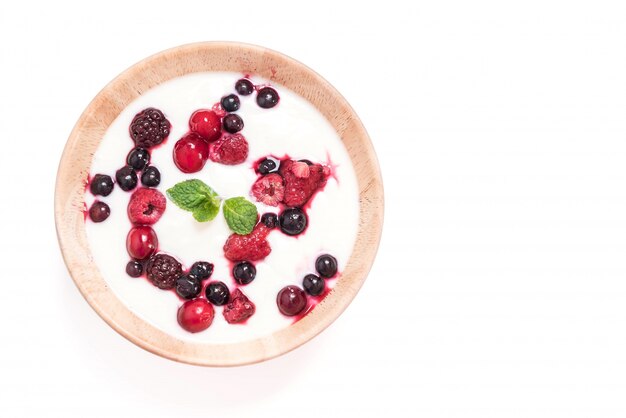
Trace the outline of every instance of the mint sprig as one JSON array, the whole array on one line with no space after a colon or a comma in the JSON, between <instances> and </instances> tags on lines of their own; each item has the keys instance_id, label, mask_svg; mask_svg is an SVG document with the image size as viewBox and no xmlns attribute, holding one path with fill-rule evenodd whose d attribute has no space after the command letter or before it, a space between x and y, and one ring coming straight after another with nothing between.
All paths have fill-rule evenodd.
<instances>
[{"instance_id":1,"label":"mint sprig","mask_svg":"<svg viewBox=\"0 0 626 418\"><path fill-rule=\"evenodd\" d=\"M166 191L167 197L179 207L184 210L192 212L194 218L200 222L205 222L213 220L218 215L221 200L217 193L210 187L200 180L196 179L191 179L178 183Z\"/></svg>"},{"instance_id":2,"label":"mint sprig","mask_svg":"<svg viewBox=\"0 0 626 418\"><path fill-rule=\"evenodd\" d=\"M252 203L243 197L236 197L225 200L223 208L223 213L226 221L230 229L237 234L244 235L251 233L257 221L258 213L256 206Z\"/></svg>"}]
</instances>

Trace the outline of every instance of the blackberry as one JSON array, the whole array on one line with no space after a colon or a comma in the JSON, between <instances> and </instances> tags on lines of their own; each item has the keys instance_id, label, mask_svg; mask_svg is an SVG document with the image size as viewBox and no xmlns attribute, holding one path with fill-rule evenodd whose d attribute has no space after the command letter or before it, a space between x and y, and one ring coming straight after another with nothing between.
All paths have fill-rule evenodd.
<instances>
[{"instance_id":1,"label":"blackberry","mask_svg":"<svg viewBox=\"0 0 626 418\"><path fill-rule=\"evenodd\" d=\"M165 254L159 253L150 258L146 267L147 276L154 285L161 289L172 289L176 284L177 279L182 275L182 265L174 258Z\"/></svg>"},{"instance_id":2,"label":"blackberry","mask_svg":"<svg viewBox=\"0 0 626 418\"><path fill-rule=\"evenodd\" d=\"M153 108L146 108L135 116L132 121L129 128L130 136L135 141L136 146L148 149L161 143L168 137L171 128L171 124L160 110Z\"/></svg>"}]
</instances>

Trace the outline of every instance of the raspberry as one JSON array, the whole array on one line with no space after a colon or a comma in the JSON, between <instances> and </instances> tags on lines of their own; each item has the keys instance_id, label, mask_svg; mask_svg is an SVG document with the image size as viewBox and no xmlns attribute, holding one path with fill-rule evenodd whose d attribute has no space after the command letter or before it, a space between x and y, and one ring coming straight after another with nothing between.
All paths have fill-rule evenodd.
<instances>
[{"instance_id":1,"label":"raspberry","mask_svg":"<svg viewBox=\"0 0 626 418\"><path fill-rule=\"evenodd\" d=\"M247 140L240 134L233 135L226 135L216 142L210 144L209 151L209 158L215 162L227 165L235 165L244 162L248 156L249 149Z\"/></svg>"},{"instance_id":2,"label":"raspberry","mask_svg":"<svg viewBox=\"0 0 626 418\"><path fill-rule=\"evenodd\" d=\"M241 323L250 317L255 313L255 305L237 288L231 295L229 303L224 307L223 314L224 317L229 324Z\"/></svg>"},{"instance_id":3,"label":"raspberry","mask_svg":"<svg viewBox=\"0 0 626 418\"><path fill-rule=\"evenodd\" d=\"M174 258L165 254L159 253L150 258L146 267L147 276L155 286L161 289L172 289L176 284L177 279L182 275L182 265Z\"/></svg>"},{"instance_id":4,"label":"raspberry","mask_svg":"<svg viewBox=\"0 0 626 418\"><path fill-rule=\"evenodd\" d=\"M166 140L170 132L171 124L160 110L153 108L147 108L136 115L133 119L129 128L131 138L135 141L136 146L148 149L161 143Z\"/></svg>"},{"instance_id":5,"label":"raspberry","mask_svg":"<svg viewBox=\"0 0 626 418\"><path fill-rule=\"evenodd\" d=\"M166 199L164 195L156 189L148 188L138 188L132 195L129 201L127 210L130 221L134 224L152 225L158 221L164 212L166 207Z\"/></svg>"},{"instance_id":6,"label":"raspberry","mask_svg":"<svg viewBox=\"0 0 626 418\"><path fill-rule=\"evenodd\" d=\"M229 236L224 246L225 257L232 261L255 261L263 259L270 254L271 248L266 238L270 231L266 226L260 223L254 229L249 235L241 235L233 234Z\"/></svg>"},{"instance_id":7,"label":"raspberry","mask_svg":"<svg viewBox=\"0 0 626 418\"><path fill-rule=\"evenodd\" d=\"M322 188L326 183L328 175L328 171L322 165L318 164L307 165L305 162L299 162L291 160L287 160L281 163L279 171L283 177L285 186L284 197L283 201L287 206L296 207L304 205L318 189Z\"/></svg>"},{"instance_id":8,"label":"raspberry","mask_svg":"<svg viewBox=\"0 0 626 418\"><path fill-rule=\"evenodd\" d=\"M270 206L277 206L283 200L285 189L283 183L283 179L279 174L273 173L259 178L253 185L251 191L252 196L256 197L256 200Z\"/></svg>"}]
</instances>

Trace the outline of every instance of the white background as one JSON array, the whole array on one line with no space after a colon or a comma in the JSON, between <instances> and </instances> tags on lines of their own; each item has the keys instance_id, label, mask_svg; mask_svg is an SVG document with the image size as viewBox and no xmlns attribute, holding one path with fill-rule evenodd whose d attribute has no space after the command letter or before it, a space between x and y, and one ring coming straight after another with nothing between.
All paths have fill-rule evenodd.
<instances>
[{"instance_id":1,"label":"white background","mask_svg":"<svg viewBox=\"0 0 626 418\"><path fill-rule=\"evenodd\" d=\"M504 417L624 417L626 411L626 9L623 2L587 1L388 1L365 4L317 1L313 2L160 2L27 2L0 2L0 237L0 303L0 417L304 417L337 416ZM345 313L323 334L290 354L262 364L234 369L199 368L164 360L130 344L101 321L79 294L62 263L53 225L53 192L57 165L67 136L85 106L108 81L133 63L162 49L200 40L236 40L260 44L285 53L314 68L342 92L363 119L378 153L386 187L385 229L377 261L363 289Z\"/></svg>"}]
</instances>

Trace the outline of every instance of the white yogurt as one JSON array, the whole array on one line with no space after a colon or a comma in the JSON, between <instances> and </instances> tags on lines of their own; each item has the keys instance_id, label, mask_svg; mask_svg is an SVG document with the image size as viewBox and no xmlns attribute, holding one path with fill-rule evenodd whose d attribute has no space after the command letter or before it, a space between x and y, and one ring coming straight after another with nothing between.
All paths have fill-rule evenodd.
<instances>
[{"instance_id":1,"label":"white yogurt","mask_svg":"<svg viewBox=\"0 0 626 418\"><path fill-rule=\"evenodd\" d=\"M255 95L241 96L241 108L237 113L243 118L245 126L242 133L249 142L250 152L246 162L236 166L227 166L208 161L203 171L186 175L176 168L172 156L173 145L188 131L188 119L196 109L209 108L223 96L234 92L234 83L241 75L233 73L209 72L191 74L171 80L149 90L127 106L110 126L93 158L90 174L107 174L114 178L115 171L124 165L126 156L134 145L127 132L134 115L149 106L162 110L173 126L166 143L151 151L151 163L161 171L161 192L186 179L197 178L208 184L224 198L244 196L254 202L249 193L256 176L252 167L254 161L270 154L323 163L330 157L336 170L336 178L331 177L323 191L316 194L308 210L309 226L303 235L293 238L274 230L268 237L273 252L264 260L255 263L257 272L255 281L240 288L256 306L256 313L244 324L228 324L222 316L222 307L217 307L214 321L209 329L196 334L188 333L177 324L176 314L181 302L172 291L162 291L143 279L133 279L126 275L125 266L129 259L125 246L126 235L131 227L126 211L130 194L116 186L108 197L97 196L111 207L111 216L100 224L86 220L86 231L95 263L113 292L136 314L156 327L180 339L208 343L227 343L255 339L290 325L295 319L281 315L276 306L276 296L279 290L290 283L302 287L302 278L308 273L314 273L314 261L320 253L329 253L335 256L342 272L352 251L358 227L359 199L356 176L347 152L338 135L321 113L305 99L284 87L274 84L281 100L274 109L262 109L256 104ZM168 200L166 212L153 227L159 237L159 250L177 257L187 269L197 260L211 261L215 266L211 280L222 280L232 291L235 287L228 261L224 257L223 246L230 233L221 211L214 221L203 223L195 221L190 212L183 211ZM260 214L278 209L256 203ZM87 191L85 197L87 208L96 199ZM256 84L265 84L266 80L252 78ZM334 280L329 280L326 285L332 287Z\"/></svg>"}]
</instances>

